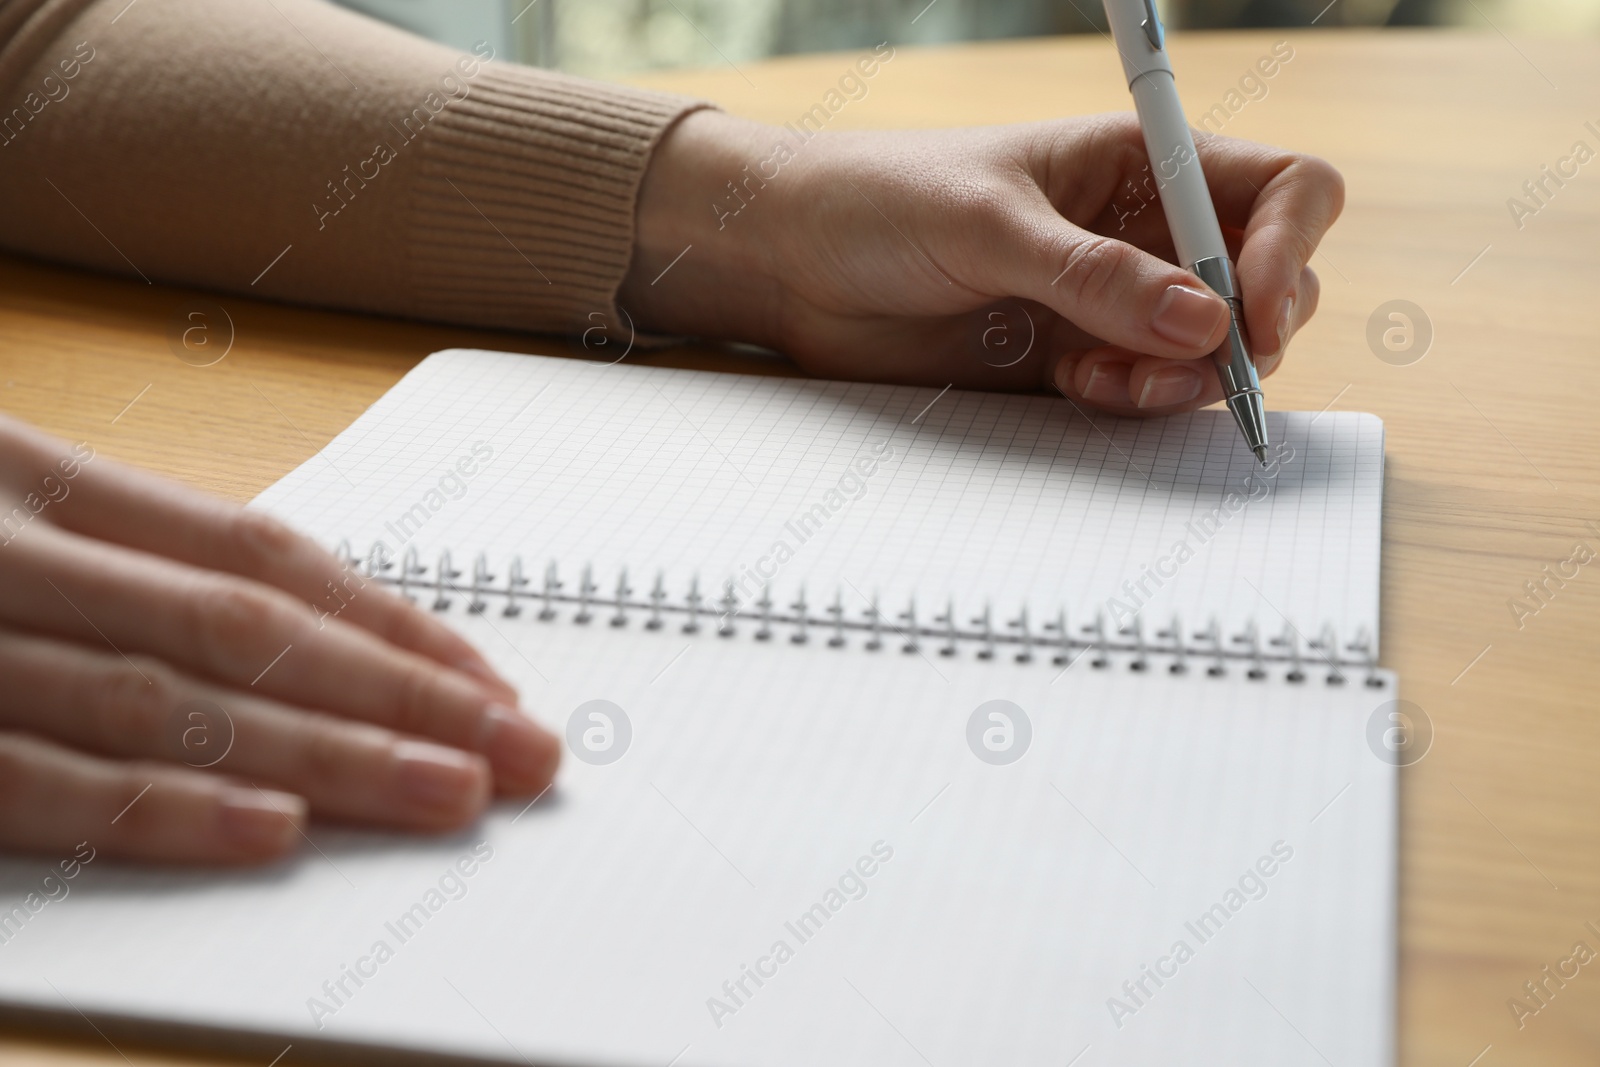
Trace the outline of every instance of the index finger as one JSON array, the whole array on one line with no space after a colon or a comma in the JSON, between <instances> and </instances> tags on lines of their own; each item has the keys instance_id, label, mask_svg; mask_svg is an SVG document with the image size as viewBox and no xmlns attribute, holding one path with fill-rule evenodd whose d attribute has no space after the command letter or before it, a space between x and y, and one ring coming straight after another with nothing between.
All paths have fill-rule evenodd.
<instances>
[{"instance_id":1,"label":"index finger","mask_svg":"<svg viewBox=\"0 0 1600 1067\"><path fill-rule=\"evenodd\" d=\"M73 532L209 570L233 574L277 587L305 602L320 613L334 615L394 645L466 674L492 695L515 706L518 694L468 642L430 615L372 581L356 578L331 554L268 515L218 500L141 470L79 452L27 426L0 418L0 439L27 455L41 469L71 470L72 490L51 510L55 523Z\"/></svg>"},{"instance_id":2,"label":"index finger","mask_svg":"<svg viewBox=\"0 0 1600 1067\"><path fill-rule=\"evenodd\" d=\"M1243 231L1243 242L1237 265L1248 327L1257 356L1269 356L1282 350L1282 326L1296 321L1292 306L1315 296L1299 291L1299 278L1344 205L1344 182L1338 170L1320 158L1232 138L1201 135L1196 147L1222 226Z\"/></svg>"},{"instance_id":3,"label":"index finger","mask_svg":"<svg viewBox=\"0 0 1600 1067\"><path fill-rule=\"evenodd\" d=\"M316 621L286 592L248 579L191 568L179 562L90 539L56 526L30 529L28 539L0 555L0 618L31 632L56 635L87 644L104 643L125 656L141 651L184 671L240 691L250 690L294 707L360 720L487 756L502 791L534 793L549 784L561 755L558 741L533 721L485 692L464 675L388 643L338 618Z\"/></svg>"}]
</instances>

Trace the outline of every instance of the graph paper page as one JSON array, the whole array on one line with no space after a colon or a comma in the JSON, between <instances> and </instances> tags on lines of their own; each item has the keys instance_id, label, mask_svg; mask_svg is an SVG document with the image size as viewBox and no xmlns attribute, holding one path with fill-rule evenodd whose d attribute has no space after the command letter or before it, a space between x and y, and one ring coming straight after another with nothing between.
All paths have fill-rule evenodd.
<instances>
[{"instance_id":1,"label":"graph paper page","mask_svg":"<svg viewBox=\"0 0 1600 1067\"><path fill-rule=\"evenodd\" d=\"M1247 679L1237 664L1225 678L1050 664L867 651L856 634L845 649L660 629L573 624L570 604L553 620L466 613L458 602L443 618L485 651L555 732L596 699L632 724L620 759L594 765L569 752L550 796L502 802L473 828L442 839L363 833L316 822L293 860L251 873L131 868L98 858L0 948L0 1001L75 1014L183 1022L266 1034L246 1063L322 1061L311 1041L333 1041L473 1056L520 1067L947 1067L965 1064L1100 1067L1194 1064L1383 1066L1392 1062L1395 771L1368 747L1367 723L1395 696L1392 688ZM1013 704L1019 756L1013 763L987 762L970 741L973 713L997 699ZM0 908L36 892L55 857L0 857Z\"/></svg>"},{"instance_id":2,"label":"graph paper page","mask_svg":"<svg viewBox=\"0 0 1600 1067\"><path fill-rule=\"evenodd\" d=\"M10 1007L254 1032L259 1061L314 1054L322 1040L556 1067L907 1067L983 1063L1046 1067L1194 1062L1390 1064L1393 1044L1396 769L1371 740L1391 722L1395 682L1330 684L1314 663L1298 685L1280 668L1255 681L1233 660L1222 676L1078 661L870 648L856 630L840 646L681 626L575 619L578 607L472 614L457 594L439 616L485 652L567 749L555 788L539 801L505 800L463 833L426 840L312 823L306 848L268 871L200 872L92 864L0 946L0 1000ZM326 540L389 538L390 548L552 556L680 579L739 563L825 494L863 454L882 460L772 579L775 591L811 584L1002 602L1093 602L1251 470L1225 414L1145 423L1090 422L1064 401L732 376L466 352L434 355L327 449L260 501ZM1369 416L1276 416L1272 432L1294 450L1266 490L1220 525L1162 592L1240 622L1280 609L1349 626L1375 620L1380 427ZM0 914L41 885L43 860L0 857ZM610 731L603 756L584 749L601 726Z\"/></svg>"},{"instance_id":3,"label":"graph paper page","mask_svg":"<svg viewBox=\"0 0 1600 1067\"><path fill-rule=\"evenodd\" d=\"M1110 628L1164 627L1176 614L1191 631L1217 620L1232 635L1254 620L1266 636L1280 636L1288 623L1309 639L1331 624L1342 639L1377 630L1383 439L1381 420L1360 412L1271 413L1272 464L1261 469L1222 410L1157 420L1121 420L1080 410L1066 399L727 374L473 351L431 355L332 443L256 501L329 544L348 538L359 555L378 540L398 557L412 548L428 564L450 549L458 566L482 551L498 566L516 554L536 577L554 559L570 589L586 564L606 594L626 567L634 588L647 588L659 573L675 598L697 577L709 601L731 592L746 613L768 587L774 603L834 601L855 618L877 597L885 614L904 612L913 599L927 617L952 602L963 617L991 607L998 621L1027 606L1036 620L1064 611L1075 630L1103 617Z\"/></svg>"}]
</instances>

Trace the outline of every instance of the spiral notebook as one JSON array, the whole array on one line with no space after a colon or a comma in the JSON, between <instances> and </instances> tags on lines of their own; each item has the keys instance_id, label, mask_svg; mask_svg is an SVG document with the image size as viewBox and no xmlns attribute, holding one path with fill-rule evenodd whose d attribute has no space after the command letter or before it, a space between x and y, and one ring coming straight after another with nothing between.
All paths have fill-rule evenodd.
<instances>
[{"instance_id":1,"label":"spiral notebook","mask_svg":"<svg viewBox=\"0 0 1600 1067\"><path fill-rule=\"evenodd\" d=\"M151 1027L272 1057L382 1047L378 1056L619 1067L1226 1063L1392 1063L1397 769L1384 743L1397 681L1376 664L1383 430L1375 416L1340 412L1271 414L1272 463L1258 467L1224 411L1138 423L1088 414L1062 399L722 374L455 350L430 356L335 441L257 500L459 628L505 671L570 750L556 788L535 803L502 803L468 833L429 841L315 825L304 853L274 871L220 875L95 865L0 944L0 997L9 1012L117 1033ZM35 888L43 862L0 862L0 907Z\"/></svg>"}]
</instances>

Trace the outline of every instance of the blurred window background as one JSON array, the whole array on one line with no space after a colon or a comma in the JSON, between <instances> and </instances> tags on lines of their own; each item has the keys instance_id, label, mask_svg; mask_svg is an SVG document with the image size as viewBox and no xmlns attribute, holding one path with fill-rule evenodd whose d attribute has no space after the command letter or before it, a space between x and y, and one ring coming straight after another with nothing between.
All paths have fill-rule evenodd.
<instances>
[{"instance_id":1,"label":"blurred window background","mask_svg":"<svg viewBox=\"0 0 1600 1067\"><path fill-rule=\"evenodd\" d=\"M339 0L345 4L464 50L481 40L491 43L497 56L598 78L616 78L642 70L738 63L774 55L860 48L888 40L897 45L1034 36L1093 31L1105 25L1098 0L805 0ZM1600 0L1308 0L1159 0L1163 17L1171 28L1202 29L1316 25L1320 27L1449 25L1523 33L1600 33Z\"/></svg>"}]
</instances>

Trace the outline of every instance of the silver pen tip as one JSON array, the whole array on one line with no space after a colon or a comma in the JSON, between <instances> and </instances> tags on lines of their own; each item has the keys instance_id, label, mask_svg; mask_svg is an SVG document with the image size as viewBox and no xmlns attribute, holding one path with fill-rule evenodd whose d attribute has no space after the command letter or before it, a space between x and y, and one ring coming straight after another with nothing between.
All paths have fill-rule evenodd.
<instances>
[{"instance_id":1,"label":"silver pen tip","mask_svg":"<svg viewBox=\"0 0 1600 1067\"><path fill-rule=\"evenodd\" d=\"M1264 467L1267 465L1266 460L1267 449L1265 445L1258 445L1254 447L1253 451L1260 464Z\"/></svg>"}]
</instances>

